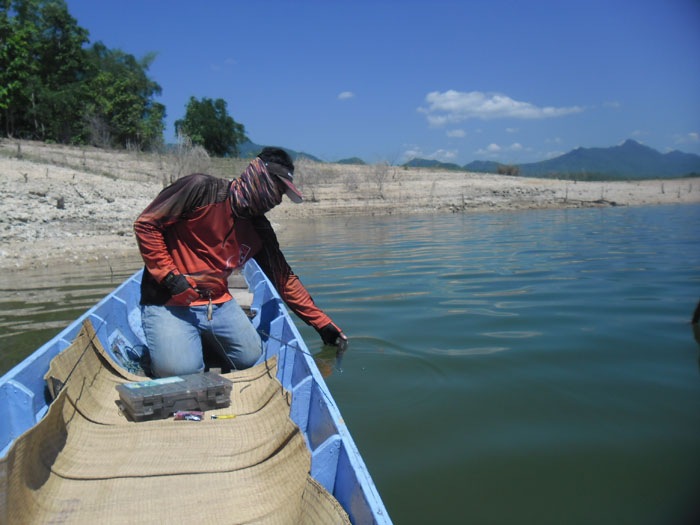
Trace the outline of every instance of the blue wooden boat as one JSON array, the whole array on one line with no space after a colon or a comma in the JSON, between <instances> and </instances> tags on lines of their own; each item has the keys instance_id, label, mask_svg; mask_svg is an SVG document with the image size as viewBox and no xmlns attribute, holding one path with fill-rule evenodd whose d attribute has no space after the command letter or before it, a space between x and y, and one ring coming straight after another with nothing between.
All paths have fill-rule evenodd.
<instances>
[{"instance_id":1,"label":"blue wooden boat","mask_svg":"<svg viewBox=\"0 0 700 525\"><path fill-rule=\"evenodd\" d=\"M249 261L241 272L252 296L251 321L266 338L266 356L276 356L278 380L291 395L289 414L301 431L311 456L310 474L345 510L353 524L385 524L392 523L377 489L322 376L307 347L291 319L281 299L269 281L254 261ZM17 439L35 426L46 416L52 401L47 392L46 374L53 358L70 346L86 321L90 321L100 344L116 362L120 362L124 348L134 348L143 344L138 303L142 271L138 271L106 297L3 376L0 380L0 459L6 456ZM0 494L0 506L13 504Z\"/></svg>"}]
</instances>

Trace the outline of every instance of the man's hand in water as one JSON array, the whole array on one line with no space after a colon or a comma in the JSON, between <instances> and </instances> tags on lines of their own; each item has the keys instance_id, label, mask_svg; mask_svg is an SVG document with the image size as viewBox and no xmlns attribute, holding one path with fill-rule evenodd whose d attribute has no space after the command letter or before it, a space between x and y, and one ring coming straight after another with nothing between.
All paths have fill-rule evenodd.
<instances>
[{"instance_id":1,"label":"man's hand in water","mask_svg":"<svg viewBox=\"0 0 700 525\"><path fill-rule=\"evenodd\" d=\"M318 331L324 343L324 344L337 346L343 351L347 347L348 341L347 337L338 326L331 322Z\"/></svg>"}]
</instances>

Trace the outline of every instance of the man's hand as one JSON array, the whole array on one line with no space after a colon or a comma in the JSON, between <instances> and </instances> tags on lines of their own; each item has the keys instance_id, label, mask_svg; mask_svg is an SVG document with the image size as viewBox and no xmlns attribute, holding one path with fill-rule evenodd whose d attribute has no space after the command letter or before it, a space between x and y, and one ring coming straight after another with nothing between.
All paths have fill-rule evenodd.
<instances>
[{"instance_id":1,"label":"man's hand","mask_svg":"<svg viewBox=\"0 0 700 525\"><path fill-rule=\"evenodd\" d=\"M165 304L168 306L189 306L192 302L201 298L199 293L194 286L196 283L190 282L190 280L183 275L172 272L163 280L162 284L167 288L171 295L171 299Z\"/></svg>"},{"instance_id":2,"label":"man's hand","mask_svg":"<svg viewBox=\"0 0 700 525\"><path fill-rule=\"evenodd\" d=\"M344 350L347 345L347 337L343 334L341 329L331 322L319 330L319 333L324 343L324 344L337 346Z\"/></svg>"}]
</instances>

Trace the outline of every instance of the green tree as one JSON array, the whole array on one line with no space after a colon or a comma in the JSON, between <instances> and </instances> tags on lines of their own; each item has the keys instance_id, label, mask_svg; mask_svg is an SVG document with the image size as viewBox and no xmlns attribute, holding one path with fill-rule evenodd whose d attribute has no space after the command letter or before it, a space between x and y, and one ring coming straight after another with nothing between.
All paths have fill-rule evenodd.
<instances>
[{"instance_id":1,"label":"green tree","mask_svg":"<svg viewBox=\"0 0 700 525\"><path fill-rule=\"evenodd\" d=\"M82 46L88 42L88 32L77 25L77 21L69 14L64 0L3 0L0 9L0 83L0 114L6 134L44 140L68 141L77 131L79 124L75 118L81 104L81 84L85 71L85 58Z\"/></svg>"},{"instance_id":2,"label":"green tree","mask_svg":"<svg viewBox=\"0 0 700 525\"><path fill-rule=\"evenodd\" d=\"M41 132L36 134L41 138L48 138L61 142L71 142L80 133L81 123L75 116L80 114L84 95L84 84L86 61L83 45L89 41L87 31L77 25L77 21L70 15L63 0L45 2L41 9L42 26L38 49L38 60L41 66L40 85L37 90L37 121L41 122Z\"/></svg>"},{"instance_id":3,"label":"green tree","mask_svg":"<svg viewBox=\"0 0 700 525\"><path fill-rule=\"evenodd\" d=\"M31 2L13 2L6 0L2 0L0 11L0 119L5 135L12 136L25 127L31 99L31 86L37 84L38 72L38 64L35 58L34 50L38 36L38 25L29 19L28 14L34 12L26 5Z\"/></svg>"},{"instance_id":4,"label":"green tree","mask_svg":"<svg viewBox=\"0 0 700 525\"><path fill-rule=\"evenodd\" d=\"M90 70L87 82L87 102L83 115L83 121L86 125L87 139L94 144L102 146L108 145L124 147L134 146L140 149L154 149L161 146L164 126L165 108L162 104L154 102L153 97L161 93L161 87L147 76L146 72L155 58L155 54L150 54L139 61L133 56L120 50L111 50L98 41L88 51Z\"/></svg>"},{"instance_id":5,"label":"green tree","mask_svg":"<svg viewBox=\"0 0 700 525\"><path fill-rule=\"evenodd\" d=\"M161 147L163 140L165 107L153 100L161 91L160 86L148 77L147 71L156 56L152 54L140 60L119 50L111 50L99 42L87 49L88 34L69 13L64 0L0 0L0 134L31 139L125 147L130 146L145 149Z\"/></svg>"},{"instance_id":6,"label":"green tree","mask_svg":"<svg viewBox=\"0 0 700 525\"><path fill-rule=\"evenodd\" d=\"M248 140L245 134L244 125L235 122L233 118L228 115L226 102L222 99L213 100L205 97L200 100L191 97L187 106L185 118L175 121L175 129L178 134L183 134L189 137L193 144L201 145L211 156L238 156L238 145Z\"/></svg>"}]
</instances>

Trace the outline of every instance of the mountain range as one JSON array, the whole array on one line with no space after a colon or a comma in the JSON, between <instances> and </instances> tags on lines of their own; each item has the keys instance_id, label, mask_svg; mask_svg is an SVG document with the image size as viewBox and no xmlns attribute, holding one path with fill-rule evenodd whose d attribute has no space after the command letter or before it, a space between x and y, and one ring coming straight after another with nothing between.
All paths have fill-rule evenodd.
<instances>
[{"instance_id":1,"label":"mountain range","mask_svg":"<svg viewBox=\"0 0 700 525\"><path fill-rule=\"evenodd\" d=\"M517 168L517 173L522 176L582 179L627 179L672 178L694 175L700 176L700 155L685 153L676 150L663 154L652 148L641 144L633 140L627 140L621 145L605 148L578 148L560 156L539 162L508 166L491 161L474 161L461 167L454 164L415 158L404 165L409 166L436 167L447 169L456 169L474 172L498 173L513 172L513 168Z\"/></svg>"},{"instance_id":2,"label":"mountain range","mask_svg":"<svg viewBox=\"0 0 700 525\"><path fill-rule=\"evenodd\" d=\"M583 180L670 178L689 176L700 176L700 155L681 152L676 150L663 154L652 148L641 144L633 140L627 140L623 144L611 147L579 148L557 157L538 162L507 166L493 161L476 160L462 166L454 163L446 163L429 159L415 158L402 165L408 167L433 168L473 172L517 174L522 176L560 178ZM239 153L241 157L252 157L262 149L260 145L250 142L239 145ZM318 162L322 162L319 158L307 153L286 149L293 159L305 158ZM342 164L365 164L359 157L354 157L337 161Z\"/></svg>"},{"instance_id":3,"label":"mountain range","mask_svg":"<svg viewBox=\"0 0 700 525\"><path fill-rule=\"evenodd\" d=\"M239 155L242 158L251 158L257 155L262 150L264 146L255 143L251 141L247 141L238 145ZM323 162L322 160L310 154L293 150L287 148L283 148L291 157L295 161L299 158L305 158L317 162Z\"/></svg>"}]
</instances>

